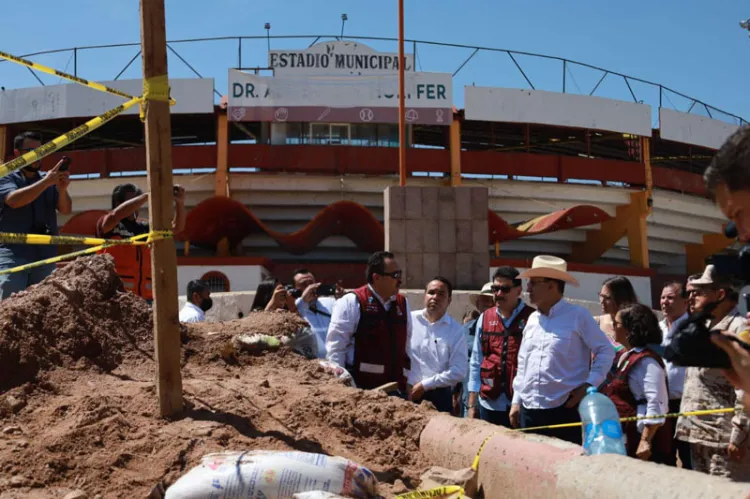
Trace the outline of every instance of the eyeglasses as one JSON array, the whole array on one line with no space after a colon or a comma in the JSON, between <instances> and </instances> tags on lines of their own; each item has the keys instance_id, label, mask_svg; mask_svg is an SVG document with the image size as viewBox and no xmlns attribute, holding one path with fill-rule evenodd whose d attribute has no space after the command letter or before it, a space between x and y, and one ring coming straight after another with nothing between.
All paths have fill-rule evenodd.
<instances>
[{"instance_id":1,"label":"eyeglasses","mask_svg":"<svg viewBox=\"0 0 750 499\"><path fill-rule=\"evenodd\" d=\"M380 275L393 277L391 278L395 279L400 279L402 276L403 272L402 270L398 270L390 273L385 273L387 272L380 273Z\"/></svg>"},{"instance_id":2,"label":"eyeglasses","mask_svg":"<svg viewBox=\"0 0 750 499\"><path fill-rule=\"evenodd\" d=\"M492 285L491 287L491 291L495 294L501 291L505 294L509 293L515 286L508 286Z\"/></svg>"}]
</instances>

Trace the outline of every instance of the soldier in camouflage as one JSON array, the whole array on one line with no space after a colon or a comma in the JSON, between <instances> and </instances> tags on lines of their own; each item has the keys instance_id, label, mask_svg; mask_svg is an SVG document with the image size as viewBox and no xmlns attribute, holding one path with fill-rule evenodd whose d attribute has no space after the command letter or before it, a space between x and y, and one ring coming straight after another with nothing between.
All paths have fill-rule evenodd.
<instances>
[{"instance_id":1,"label":"soldier in camouflage","mask_svg":"<svg viewBox=\"0 0 750 499\"><path fill-rule=\"evenodd\" d=\"M681 408L681 412L716 409L734 407L734 413L723 413L704 416L679 417L677 424L676 439L690 443L693 469L713 475L728 477L737 481L750 481L750 419L743 409L743 393L732 386L719 368L688 367L686 374ZM713 330L719 330L737 333L745 329L745 320L737 310L737 293L732 288L730 280L718 274L713 266L709 265L699 279L690 281L691 297L697 311L703 310L708 304L718 302L707 327Z\"/></svg>"}]
</instances>

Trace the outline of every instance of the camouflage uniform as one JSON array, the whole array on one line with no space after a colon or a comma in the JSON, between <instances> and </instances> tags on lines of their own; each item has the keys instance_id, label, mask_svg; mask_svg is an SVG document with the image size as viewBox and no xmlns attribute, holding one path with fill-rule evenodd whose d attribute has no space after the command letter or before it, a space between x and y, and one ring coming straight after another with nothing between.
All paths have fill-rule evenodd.
<instances>
[{"instance_id":1,"label":"camouflage uniform","mask_svg":"<svg viewBox=\"0 0 750 499\"><path fill-rule=\"evenodd\" d=\"M702 416L680 417L677 422L676 438L690 443L694 469L713 475L729 477L738 481L750 481L750 420L743 410L743 392L735 389L722 373L720 369L712 368L689 367L686 372L681 411L685 412L734 407L734 414L724 413ZM735 307L712 329L737 333L745 329L745 320ZM739 461L729 460L727 450L730 443L745 449L745 457Z\"/></svg>"}]
</instances>

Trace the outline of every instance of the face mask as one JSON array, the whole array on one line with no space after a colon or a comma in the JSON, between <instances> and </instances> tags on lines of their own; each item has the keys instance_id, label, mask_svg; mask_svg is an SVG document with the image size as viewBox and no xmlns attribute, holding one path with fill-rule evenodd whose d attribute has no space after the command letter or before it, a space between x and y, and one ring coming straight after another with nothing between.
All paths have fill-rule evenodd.
<instances>
[{"instance_id":1,"label":"face mask","mask_svg":"<svg viewBox=\"0 0 750 499\"><path fill-rule=\"evenodd\" d=\"M204 313L212 308L212 303L213 303L211 298L203 298L199 306Z\"/></svg>"}]
</instances>

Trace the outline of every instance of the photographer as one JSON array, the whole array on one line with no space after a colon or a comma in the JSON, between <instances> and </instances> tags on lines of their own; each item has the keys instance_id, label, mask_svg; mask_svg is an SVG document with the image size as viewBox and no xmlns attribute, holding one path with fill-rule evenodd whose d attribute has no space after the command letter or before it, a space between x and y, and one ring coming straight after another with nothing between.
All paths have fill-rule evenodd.
<instances>
[{"instance_id":1,"label":"photographer","mask_svg":"<svg viewBox=\"0 0 750 499\"><path fill-rule=\"evenodd\" d=\"M138 235L147 234L150 230L150 224L146 221L138 218L138 211L148 200L149 193L143 193L135 184L122 184L115 187L112 194L112 210L98 220L96 226L96 236L101 238L114 239L126 239ZM145 299L150 302L153 298L152 287L150 249L144 245L123 245L106 248L100 252L112 254L115 261L117 275L121 278L126 289ZM181 232L185 227L184 190L181 186L174 186L175 213L172 224L172 230L175 234Z\"/></svg>"},{"instance_id":2,"label":"photographer","mask_svg":"<svg viewBox=\"0 0 750 499\"><path fill-rule=\"evenodd\" d=\"M726 216L736 224L739 240L746 242L750 240L750 126L746 125L732 134L723 144L704 174L704 182L708 193ZM741 345L729 339L734 334L723 331L724 335L712 335L712 341L729 355L733 369L725 371L727 378L738 388L750 394L750 352ZM749 403L750 396L745 394Z\"/></svg>"},{"instance_id":3,"label":"photographer","mask_svg":"<svg viewBox=\"0 0 750 499\"><path fill-rule=\"evenodd\" d=\"M677 422L676 439L690 443L693 469L714 475L726 476L739 481L750 481L750 420L743 410L742 393L736 391L717 368L692 366L687 368L680 411L687 412L735 407L734 414L724 413L703 416L699 418L681 416ZM696 313L711 312L707 326L709 330L739 332L744 326L744 319L737 310L730 279L720 274L713 265L708 265L700 278L692 281L691 297L694 301Z\"/></svg>"},{"instance_id":4,"label":"photographer","mask_svg":"<svg viewBox=\"0 0 750 499\"><path fill-rule=\"evenodd\" d=\"M53 235L58 235L57 213L70 214L72 210L72 201L67 189L70 183L69 172L62 168L65 161L61 160L47 173L40 172L41 160L0 178L0 232ZM0 269L3 270L57 256L57 247L53 245L0 244ZM54 264L49 264L24 271L0 276L0 294L3 299L32 285L40 282L54 271ZM41 146L42 138L37 132L24 132L14 138L14 155L18 157Z\"/></svg>"},{"instance_id":5,"label":"photographer","mask_svg":"<svg viewBox=\"0 0 750 499\"><path fill-rule=\"evenodd\" d=\"M317 338L318 346L318 356L324 359L326 355L326 338L335 301L344 294L344 290L338 285L322 285L308 269L301 268L293 272L294 289L291 294L296 298L295 303L299 314L308 321Z\"/></svg>"}]
</instances>

